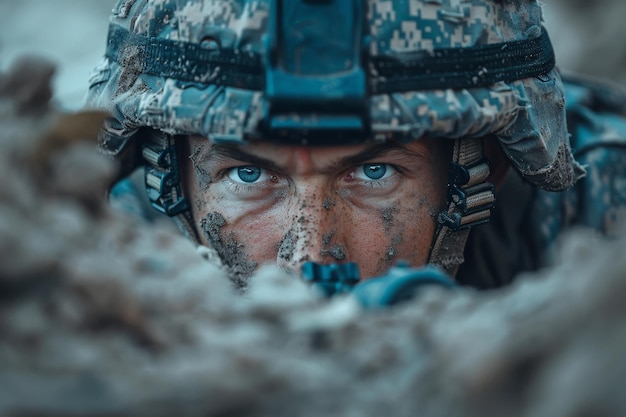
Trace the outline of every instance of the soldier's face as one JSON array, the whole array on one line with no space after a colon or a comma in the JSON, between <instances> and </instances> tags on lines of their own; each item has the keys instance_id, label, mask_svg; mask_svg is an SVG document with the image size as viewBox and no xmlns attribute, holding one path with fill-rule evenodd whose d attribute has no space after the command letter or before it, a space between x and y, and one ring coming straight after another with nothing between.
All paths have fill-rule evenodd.
<instances>
[{"instance_id":1,"label":"soldier's face","mask_svg":"<svg viewBox=\"0 0 626 417\"><path fill-rule=\"evenodd\" d=\"M381 274L398 261L403 260L414 266L421 266L427 261L436 225L435 217L445 206L449 156L438 141L422 140L406 145L394 144L373 144L353 146L316 148L265 144L252 144L244 146L211 144L206 138L190 137L188 143L190 156L183 163L185 193L191 203L192 214L204 244L217 250L225 263L237 274L246 275L262 264L277 263L287 270L298 271L304 261L327 263L358 262L362 277L373 277Z\"/></svg>"}]
</instances>

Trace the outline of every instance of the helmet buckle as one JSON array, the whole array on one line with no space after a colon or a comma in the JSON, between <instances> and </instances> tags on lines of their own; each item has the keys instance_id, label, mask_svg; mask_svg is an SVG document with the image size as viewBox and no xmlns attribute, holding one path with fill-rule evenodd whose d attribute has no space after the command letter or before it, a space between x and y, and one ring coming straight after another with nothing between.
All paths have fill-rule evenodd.
<instances>
[{"instance_id":1,"label":"helmet buckle","mask_svg":"<svg viewBox=\"0 0 626 417\"><path fill-rule=\"evenodd\" d=\"M448 191L448 200L455 209L451 212L441 212L438 217L438 223L454 231L471 227L485 223L489 220L491 210L495 205L495 187L490 183L484 182L489 174L488 164L484 159L469 167L456 163L451 163Z\"/></svg>"}]
</instances>

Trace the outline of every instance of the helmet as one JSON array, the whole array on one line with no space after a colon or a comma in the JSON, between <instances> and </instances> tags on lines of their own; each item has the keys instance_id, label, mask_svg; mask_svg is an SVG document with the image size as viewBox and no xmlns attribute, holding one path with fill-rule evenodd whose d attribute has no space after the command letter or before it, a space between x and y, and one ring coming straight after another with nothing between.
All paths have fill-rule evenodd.
<instances>
[{"instance_id":1,"label":"helmet","mask_svg":"<svg viewBox=\"0 0 626 417\"><path fill-rule=\"evenodd\" d=\"M394 140L406 142L426 137L455 141L448 188L449 207L438 216L439 226L429 261L454 272L461 261L468 228L487 220L494 201L493 185L485 183L490 171L481 149L482 139L498 141L513 167L530 182L546 190L558 191L569 188L585 172L572 157L565 120L564 94L547 31L542 26L541 7L536 0L472 0L466 1L386 0L119 0L111 16L106 55L91 77L87 105L106 109L112 114L100 133L100 147L107 154L121 159L126 171L145 162L147 190L154 205L168 215L188 220L188 207L180 192L174 143L178 135L198 134L214 141L244 142L266 140L311 146Z\"/></svg>"}]
</instances>

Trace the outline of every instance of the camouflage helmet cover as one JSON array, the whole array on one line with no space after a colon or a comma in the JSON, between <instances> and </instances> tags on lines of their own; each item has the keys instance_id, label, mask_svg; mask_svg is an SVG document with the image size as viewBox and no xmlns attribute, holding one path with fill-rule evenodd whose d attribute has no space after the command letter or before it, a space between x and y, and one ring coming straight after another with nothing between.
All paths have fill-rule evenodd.
<instances>
[{"instance_id":1,"label":"camouflage helmet cover","mask_svg":"<svg viewBox=\"0 0 626 417\"><path fill-rule=\"evenodd\" d=\"M547 190L562 190L570 187L584 172L571 156L565 119L564 95L559 73L554 67L543 75L464 88L436 88L373 94L367 99L373 139L393 137L408 141L425 136L457 139L496 136L514 167L533 183ZM92 74L87 102L88 106L108 109L113 116L102 131L101 149L114 156L120 155L140 127L149 127L172 134L196 134L210 138L223 137L243 141L256 129L263 115L263 91L222 85L218 80L228 74L220 65L191 80L183 80L144 71L151 57L135 43L119 44L118 56L107 56ZM537 38L543 33L541 6L534 0L367 0L366 27L370 34L369 55L373 57L418 52L429 54L444 48L464 48ZM228 49L240 54L265 54L263 37L268 29L270 0L119 0L111 17L111 29L120 28L139 38L167 40L210 48ZM476 74L476 80L482 76L480 68Z\"/></svg>"}]
</instances>

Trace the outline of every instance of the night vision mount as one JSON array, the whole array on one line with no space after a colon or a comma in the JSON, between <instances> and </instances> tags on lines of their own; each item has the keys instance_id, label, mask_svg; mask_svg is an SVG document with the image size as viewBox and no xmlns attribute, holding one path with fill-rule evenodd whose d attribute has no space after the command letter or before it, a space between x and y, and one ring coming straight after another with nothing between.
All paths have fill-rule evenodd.
<instances>
[{"instance_id":1,"label":"night vision mount","mask_svg":"<svg viewBox=\"0 0 626 417\"><path fill-rule=\"evenodd\" d=\"M360 0L271 0L269 32L266 38L265 90L266 108L261 128L265 137L299 145L325 145L357 143L362 142L369 136L367 57L369 50L369 39L366 29L364 2Z\"/></svg>"}]
</instances>

